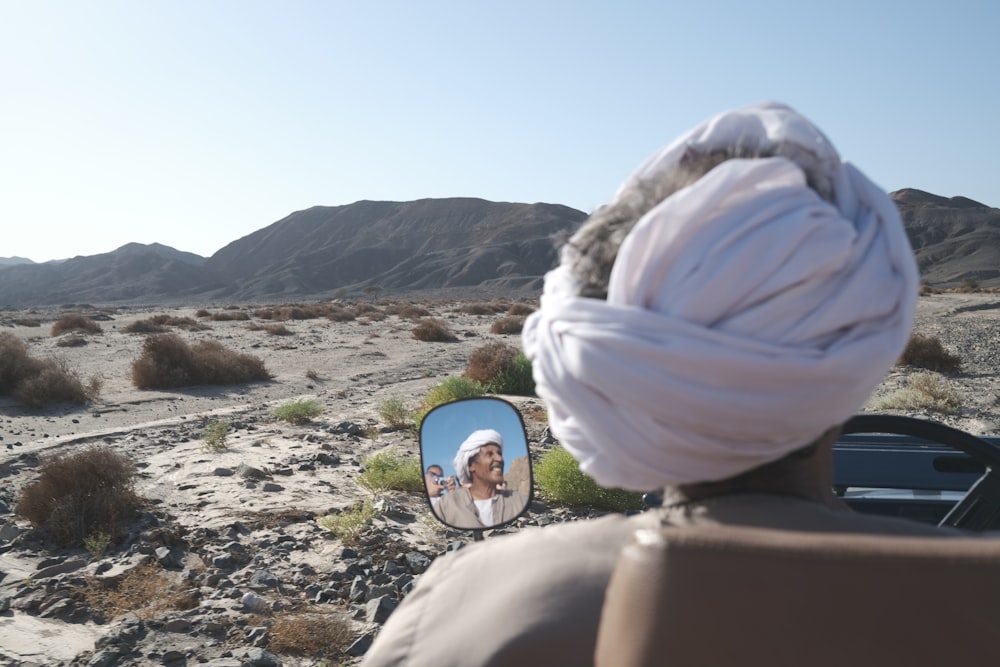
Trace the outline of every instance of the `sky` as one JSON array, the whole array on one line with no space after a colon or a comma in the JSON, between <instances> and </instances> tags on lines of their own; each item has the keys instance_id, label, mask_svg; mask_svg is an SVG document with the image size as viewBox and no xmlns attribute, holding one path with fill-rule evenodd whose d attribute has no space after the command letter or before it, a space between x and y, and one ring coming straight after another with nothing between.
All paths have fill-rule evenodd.
<instances>
[{"instance_id":1,"label":"sky","mask_svg":"<svg viewBox=\"0 0 1000 667\"><path fill-rule=\"evenodd\" d=\"M408 201L428 197L478 197L494 201L559 203L588 212L607 201L632 170L678 135L719 111L769 99L789 103L816 123L847 158L887 191L910 187L1000 207L1000 85L999 3L992 0L803 2L799 0L598 1L592 0L86 0L0 0L0 257L25 257L37 262L109 252L129 242L157 243L205 256L298 210L370 200Z\"/></svg>"},{"instance_id":2,"label":"sky","mask_svg":"<svg viewBox=\"0 0 1000 667\"><path fill-rule=\"evenodd\" d=\"M504 441L504 473L509 472L512 460L528 455L527 441L520 415L512 405L500 399L490 397L479 399L449 403L432 411L421 422L420 440L422 464L424 469L433 464L441 465L444 476L457 475L453 461L461 444L472 432L482 429L493 429L500 433Z\"/></svg>"}]
</instances>

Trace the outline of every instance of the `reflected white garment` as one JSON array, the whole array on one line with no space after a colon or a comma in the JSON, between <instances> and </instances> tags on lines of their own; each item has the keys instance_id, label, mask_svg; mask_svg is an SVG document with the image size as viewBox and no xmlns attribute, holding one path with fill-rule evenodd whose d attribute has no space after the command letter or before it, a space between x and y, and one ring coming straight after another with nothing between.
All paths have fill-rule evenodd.
<instances>
[{"instance_id":1,"label":"reflected white garment","mask_svg":"<svg viewBox=\"0 0 1000 667\"><path fill-rule=\"evenodd\" d=\"M552 431L580 462L581 468L603 485L639 490L728 478L795 451L856 412L899 355L910 333L918 287L918 271L898 213L890 198L850 164L842 162L823 134L786 105L766 104L721 114L665 148L631 177L619 194L638 180L657 179L693 148L702 151L738 142L774 148L781 157L730 160L658 204L641 219L625 239L612 271L607 301L579 297L570 271L563 265L547 274L540 309L526 320L523 349L532 360L537 392L547 403ZM816 186L835 203L824 201L806 183L801 164L808 165Z\"/></svg>"}]
</instances>

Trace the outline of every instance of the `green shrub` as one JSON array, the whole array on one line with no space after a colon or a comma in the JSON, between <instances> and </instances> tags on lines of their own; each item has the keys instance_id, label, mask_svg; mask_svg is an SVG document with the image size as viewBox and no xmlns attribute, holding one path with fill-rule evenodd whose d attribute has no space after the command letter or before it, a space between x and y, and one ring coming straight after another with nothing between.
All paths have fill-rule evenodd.
<instances>
[{"instance_id":1,"label":"green shrub","mask_svg":"<svg viewBox=\"0 0 1000 667\"><path fill-rule=\"evenodd\" d=\"M398 396L390 396L382 401L378 406L377 411L382 420L390 427L396 429L406 426L409 422L409 412L406 407L404 399Z\"/></svg>"},{"instance_id":2,"label":"green shrub","mask_svg":"<svg viewBox=\"0 0 1000 667\"><path fill-rule=\"evenodd\" d=\"M312 419L322 413L323 409L321 405L316 401L312 399L301 399L277 407L272 410L271 414L278 419L284 421L294 424L302 424L310 422Z\"/></svg>"},{"instance_id":3,"label":"green shrub","mask_svg":"<svg viewBox=\"0 0 1000 667\"><path fill-rule=\"evenodd\" d=\"M486 393L486 388L480 383L466 377L450 376L440 383L431 387L423 400L422 405L414 414L415 425L418 430L424 416L434 407L462 399L480 397Z\"/></svg>"},{"instance_id":4,"label":"green shrub","mask_svg":"<svg viewBox=\"0 0 1000 667\"><path fill-rule=\"evenodd\" d=\"M227 440L230 427L229 423L225 420L212 420L207 426L201 437L204 443L203 448L207 451L216 452L225 450L227 447Z\"/></svg>"},{"instance_id":5,"label":"green shrub","mask_svg":"<svg viewBox=\"0 0 1000 667\"><path fill-rule=\"evenodd\" d=\"M957 412L962 402L960 394L942 378L930 372L919 372L908 376L904 387L872 400L869 404L869 409L876 412L888 409L910 411L929 411L947 414Z\"/></svg>"},{"instance_id":6,"label":"green shrub","mask_svg":"<svg viewBox=\"0 0 1000 667\"><path fill-rule=\"evenodd\" d=\"M394 490L406 492L424 492L425 488L424 478L419 460L411 457L405 457L395 451L383 451L363 460L362 465L364 469L358 478L359 484L373 493L379 493L389 490Z\"/></svg>"},{"instance_id":7,"label":"green shrub","mask_svg":"<svg viewBox=\"0 0 1000 667\"><path fill-rule=\"evenodd\" d=\"M352 544L356 542L371 523L377 513L370 501L366 500L352 508L343 510L338 513L324 516L317 519L317 524L329 531L345 544Z\"/></svg>"},{"instance_id":8,"label":"green shrub","mask_svg":"<svg viewBox=\"0 0 1000 667\"><path fill-rule=\"evenodd\" d=\"M515 357L511 366L502 368L488 385L488 390L493 393L513 395L530 396L535 395L535 383L533 378L531 361L521 352Z\"/></svg>"},{"instance_id":9,"label":"green shrub","mask_svg":"<svg viewBox=\"0 0 1000 667\"><path fill-rule=\"evenodd\" d=\"M481 384L491 393L522 395L534 395L534 384L530 360L516 347L502 341L493 341L475 350L470 356L464 376Z\"/></svg>"},{"instance_id":10,"label":"green shrub","mask_svg":"<svg viewBox=\"0 0 1000 667\"><path fill-rule=\"evenodd\" d=\"M542 496L547 500L570 507L579 507L622 512L628 510L643 509L641 494L620 489L610 489L599 486L595 481L580 470L577 462L570 453L560 447L556 447L542 456L534 472L534 478L538 485Z\"/></svg>"},{"instance_id":11,"label":"green shrub","mask_svg":"<svg viewBox=\"0 0 1000 667\"><path fill-rule=\"evenodd\" d=\"M141 503L141 498L134 492L135 468L127 457L106 447L94 447L72 454L57 454L42 461L39 470L39 479L24 487L17 502L15 512L44 531L48 538L62 547L83 545L86 537L103 533L113 537L119 535L120 523L134 513Z\"/></svg>"},{"instance_id":12,"label":"green shrub","mask_svg":"<svg viewBox=\"0 0 1000 667\"><path fill-rule=\"evenodd\" d=\"M910 338L906 347L899 360L898 365L912 366L940 372L961 372L961 359L956 355L945 350L940 340L936 337L918 333L914 333Z\"/></svg>"},{"instance_id":13,"label":"green shrub","mask_svg":"<svg viewBox=\"0 0 1000 667\"><path fill-rule=\"evenodd\" d=\"M98 532L84 537L83 542L84 546L90 554L93 560L97 560L101 558L112 541L111 536L102 532Z\"/></svg>"}]
</instances>

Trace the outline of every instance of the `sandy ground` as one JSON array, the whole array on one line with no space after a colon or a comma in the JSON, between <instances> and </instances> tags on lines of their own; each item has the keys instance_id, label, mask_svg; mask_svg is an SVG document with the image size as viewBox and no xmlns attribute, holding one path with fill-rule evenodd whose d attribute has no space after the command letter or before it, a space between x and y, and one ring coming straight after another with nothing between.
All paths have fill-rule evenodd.
<instances>
[{"instance_id":1,"label":"sandy ground","mask_svg":"<svg viewBox=\"0 0 1000 667\"><path fill-rule=\"evenodd\" d=\"M214 339L231 349L259 356L274 377L269 381L230 387L204 387L165 391L135 389L131 380L131 365L141 352L144 336L122 332L129 323L161 314L193 318L197 308L107 310L102 334L88 335L87 346L59 347L49 331L63 311L4 313L5 330L25 339L33 356L61 358L84 379L99 375L103 384L100 399L86 406L61 406L40 411L28 411L9 398L0 398L0 473L33 464L37 457L94 444L108 444L125 452L140 465L139 493L169 512L185 528L224 527L255 514L264 515L291 510L321 514L351 505L368 494L353 481L365 456L387 447L416 455L418 442L411 430L382 433L377 406L389 396L399 396L415 409L428 387L465 370L470 353L490 340L507 340L518 346L520 337L489 334L490 327L502 314L475 316L453 312L459 303L432 305L434 315L445 320L459 341L450 343L427 343L412 338L413 321L393 316L371 321L332 322L325 319L284 321L291 334L278 336L250 328L248 321L206 322L210 331L175 331L187 340ZM92 648L101 629L90 624L68 624L10 612L0 615L0 652L38 663L65 660ZM343 464L288 478L272 477L279 489L264 493L248 489L237 475L220 477L214 471L246 465L268 471L278 470L299 452L314 452L318 446L340 459ZM271 418L271 408L301 398L317 400L325 411L311 424L295 426ZM14 551L0 554L0 572L6 572L4 587L31 576L40 560ZM199 437L208 421L223 416L235 425L224 452L206 452ZM423 516L393 530L417 546L447 537ZM355 423L369 432L352 438L333 435L337 423ZM333 542L327 549L294 554L318 565L332 558ZM17 319L36 319L41 326L10 326ZM27 475L9 476L4 484L23 484Z\"/></svg>"}]
</instances>

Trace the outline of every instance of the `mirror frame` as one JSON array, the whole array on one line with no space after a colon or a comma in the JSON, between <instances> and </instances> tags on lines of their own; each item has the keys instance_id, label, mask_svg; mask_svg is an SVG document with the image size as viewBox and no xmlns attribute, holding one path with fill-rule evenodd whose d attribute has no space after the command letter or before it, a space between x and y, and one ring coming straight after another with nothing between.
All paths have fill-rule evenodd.
<instances>
[{"instance_id":1,"label":"mirror frame","mask_svg":"<svg viewBox=\"0 0 1000 667\"><path fill-rule=\"evenodd\" d=\"M453 529L465 531L473 531L480 540L482 531L500 529L513 523L527 512L534 497L534 483L530 447L523 417L517 407L507 400L491 396L460 399L436 406L422 418L418 437L421 467L421 474L425 476L427 468L431 465L444 465L438 460L430 461L426 460L425 432L428 422L437 412L440 419L441 411L459 411L472 408L472 404L491 403L506 407L515 417L517 428L523 443L524 452L523 456L527 462L528 489L524 506L516 515L505 521L489 526L459 526L444 521L436 511L425 486L424 493L428 509L436 520ZM521 456L508 460L506 454L511 446L509 433L512 425L508 425L504 446L505 466ZM460 443L455 443L456 450Z\"/></svg>"}]
</instances>

